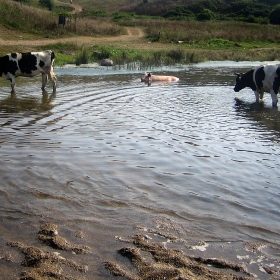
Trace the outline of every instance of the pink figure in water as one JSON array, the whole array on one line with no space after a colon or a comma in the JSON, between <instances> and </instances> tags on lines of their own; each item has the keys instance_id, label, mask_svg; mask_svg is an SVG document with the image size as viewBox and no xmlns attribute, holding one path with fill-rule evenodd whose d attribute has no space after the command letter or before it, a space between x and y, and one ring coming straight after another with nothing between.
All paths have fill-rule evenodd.
<instances>
[{"instance_id":1,"label":"pink figure in water","mask_svg":"<svg viewBox=\"0 0 280 280\"><path fill-rule=\"evenodd\" d=\"M174 82L179 81L179 78L178 78L174 76L167 76L153 75L150 73L146 74L145 75L142 79L141 77L141 82L145 82L149 85L153 82L159 82L157 83L166 82Z\"/></svg>"}]
</instances>

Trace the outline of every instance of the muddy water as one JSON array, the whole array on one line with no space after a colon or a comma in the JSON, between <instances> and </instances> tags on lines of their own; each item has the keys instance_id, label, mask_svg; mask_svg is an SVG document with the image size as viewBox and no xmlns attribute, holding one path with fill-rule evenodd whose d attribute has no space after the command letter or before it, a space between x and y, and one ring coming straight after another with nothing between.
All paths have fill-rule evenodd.
<instances>
[{"instance_id":1,"label":"muddy water","mask_svg":"<svg viewBox=\"0 0 280 280\"><path fill-rule=\"evenodd\" d=\"M58 224L62 235L73 242L89 246L92 250L90 254L79 256L79 263L89 266L89 271L82 276L86 279L102 279L111 277L101 264L107 260L122 260L115 252L121 246L115 236L127 237L137 232L137 226L159 228L159 220L169 224L168 232L175 231L190 244L196 244L201 240L212 245L208 251L214 257L224 257L239 263L242 254L250 254L244 249L243 242L254 242L266 244L261 260L247 264L249 271L262 279L271 279L259 263L265 262L276 270L280 254L280 191L279 187L280 171L280 109L271 108L271 99L268 94L262 107L254 104L254 95L249 89L238 93L233 92L234 73L249 70L254 63L223 62L200 64L191 66L155 69L160 74L177 76L181 79L178 83L145 85L139 81L143 71L122 69L63 67L55 70L59 82L56 94L50 92L42 94L40 90L40 77L31 79L17 78L17 95L11 96L8 81L0 80L0 221L0 258L0 272L8 279L16 279L23 269L20 265L23 257L17 250L6 246L7 241L20 241L25 244L39 246L36 234L42 223L51 222ZM192 254L202 254L193 248ZM11 260L2 257L10 253ZM251 259L260 257L252 254ZM187 250L187 245L180 248Z\"/></svg>"}]
</instances>

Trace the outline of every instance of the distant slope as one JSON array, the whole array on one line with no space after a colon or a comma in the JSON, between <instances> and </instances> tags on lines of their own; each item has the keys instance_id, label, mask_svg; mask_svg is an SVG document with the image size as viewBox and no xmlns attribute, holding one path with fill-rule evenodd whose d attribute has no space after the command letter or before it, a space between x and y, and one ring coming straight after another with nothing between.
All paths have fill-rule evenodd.
<instances>
[{"instance_id":1,"label":"distant slope","mask_svg":"<svg viewBox=\"0 0 280 280\"><path fill-rule=\"evenodd\" d=\"M164 14L173 10L179 6L191 6L192 13L196 14L200 13L204 9L208 9L215 13L219 13L222 15L230 15L247 17L250 14L256 17L268 17L271 11L272 7L280 3L279 0L73 0L73 4L77 4L83 7L83 11L104 11L108 13L121 12L133 12L140 15L162 16ZM67 3L71 0L61 0L61 2Z\"/></svg>"},{"instance_id":2,"label":"distant slope","mask_svg":"<svg viewBox=\"0 0 280 280\"><path fill-rule=\"evenodd\" d=\"M137 14L156 16L162 15L167 12L180 5L186 5L198 2L201 0L146 0L147 3L143 3L143 1L137 1L137 5L135 5L131 11L135 12Z\"/></svg>"},{"instance_id":3,"label":"distant slope","mask_svg":"<svg viewBox=\"0 0 280 280\"><path fill-rule=\"evenodd\" d=\"M173 8L179 5L183 4L187 4L194 3L201 0L73 0L73 4L77 4L83 7L84 10L101 10L106 11L110 13L117 12L134 12L138 14L157 15L164 13ZM61 0L61 2L68 3L68 0Z\"/></svg>"}]
</instances>

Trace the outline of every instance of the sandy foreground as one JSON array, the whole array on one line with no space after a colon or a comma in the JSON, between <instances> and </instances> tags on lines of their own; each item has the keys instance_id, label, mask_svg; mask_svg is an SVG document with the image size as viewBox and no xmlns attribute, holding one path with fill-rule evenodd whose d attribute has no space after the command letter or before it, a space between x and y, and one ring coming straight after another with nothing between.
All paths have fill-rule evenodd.
<instances>
[{"instance_id":1,"label":"sandy foreground","mask_svg":"<svg viewBox=\"0 0 280 280\"><path fill-rule=\"evenodd\" d=\"M155 221L160 229L139 226L135 227L136 234L122 237L116 236L116 241L120 248L112 251L110 260L99 260L98 266L105 271L104 279L115 277L119 279L138 280L150 279L195 280L245 280L256 279L253 274L248 272L244 260L236 263L220 258L203 257L199 254L186 254L181 248L197 249L204 250L209 246L203 242L189 247L189 241L182 239L180 233L181 228L167 219L163 218ZM81 231L76 232L76 243L64 236L65 227L49 222L42 224L34 233L34 241L19 240L7 241L0 251L0 268L2 274L9 278L9 266L17 267L17 276L9 279L32 280L47 280L56 279L75 280L96 279L90 270L91 263L82 262L96 252L94 248L86 245L86 235ZM248 251L261 256L263 244L245 242L242 246ZM273 280L277 280L278 272L269 266L262 267ZM221 253L225 255L232 254L234 244L228 244ZM119 257L113 257L116 253Z\"/></svg>"}]
</instances>

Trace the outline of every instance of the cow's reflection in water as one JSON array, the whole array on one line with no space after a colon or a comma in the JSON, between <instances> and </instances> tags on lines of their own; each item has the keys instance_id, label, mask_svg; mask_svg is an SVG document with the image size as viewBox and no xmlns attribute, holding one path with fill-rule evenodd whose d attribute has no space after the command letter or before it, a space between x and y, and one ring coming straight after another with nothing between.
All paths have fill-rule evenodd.
<instances>
[{"instance_id":1,"label":"cow's reflection in water","mask_svg":"<svg viewBox=\"0 0 280 280\"><path fill-rule=\"evenodd\" d=\"M56 97L56 91L54 91L50 94L45 90L43 90L42 95L42 105L46 105L51 107L49 109L53 107L53 105L51 105L51 103Z\"/></svg>"},{"instance_id":2,"label":"cow's reflection in water","mask_svg":"<svg viewBox=\"0 0 280 280\"><path fill-rule=\"evenodd\" d=\"M234 107L237 115L241 117L254 122L254 128L259 131L265 129L267 132L263 139L267 138L268 142L273 141L279 143L280 135L280 112L277 107L271 107L262 102L250 102L244 101L238 98L235 98L235 105Z\"/></svg>"},{"instance_id":3,"label":"cow's reflection in water","mask_svg":"<svg viewBox=\"0 0 280 280\"><path fill-rule=\"evenodd\" d=\"M28 95L23 97L19 94L12 92L11 95L1 100L0 101L0 111L6 113L17 113L29 111L33 113L43 112L51 110L54 106L52 103L56 96L56 91L49 93L47 91L43 91L41 97L28 96Z\"/></svg>"}]
</instances>

